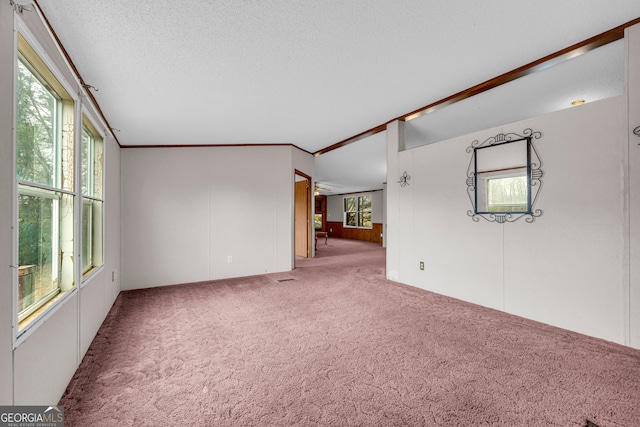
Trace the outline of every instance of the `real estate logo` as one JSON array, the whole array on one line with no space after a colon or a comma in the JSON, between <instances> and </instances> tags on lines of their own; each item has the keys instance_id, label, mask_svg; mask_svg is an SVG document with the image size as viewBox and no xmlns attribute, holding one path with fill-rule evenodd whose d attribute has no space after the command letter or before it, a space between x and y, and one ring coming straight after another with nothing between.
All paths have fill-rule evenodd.
<instances>
[{"instance_id":1,"label":"real estate logo","mask_svg":"<svg viewBox=\"0 0 640 427\"><path fill-rule=\"evenodd\" d=\"M64 406L0 406L0 427L64 427Z\"/></svg>"}]
</instances>

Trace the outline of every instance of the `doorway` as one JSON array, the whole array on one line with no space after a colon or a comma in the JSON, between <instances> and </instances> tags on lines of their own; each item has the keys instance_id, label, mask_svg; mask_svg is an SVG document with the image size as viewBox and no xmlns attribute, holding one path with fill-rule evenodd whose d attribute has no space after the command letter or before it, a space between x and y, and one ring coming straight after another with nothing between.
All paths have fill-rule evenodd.
<instances>
[{"instance_id":1,"label":"doorway","mask_svg":"<svg viewBox=\"0 0 640 427\"><path fill-rule=\"evenodd\" d=\"M307 258L311 258L312 254L311 222L311 177L295 169L295 173L294 222L294 252L296 257L300 256Z\"/></svg>"}]
</instances>

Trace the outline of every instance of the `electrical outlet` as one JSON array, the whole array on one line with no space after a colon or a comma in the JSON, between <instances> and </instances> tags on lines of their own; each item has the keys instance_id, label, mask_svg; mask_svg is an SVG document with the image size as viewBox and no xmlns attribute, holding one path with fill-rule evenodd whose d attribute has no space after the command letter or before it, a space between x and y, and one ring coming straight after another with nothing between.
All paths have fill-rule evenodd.
<instances>
[{"instance_id":1,"label":"electrical outlet","mask_svg":"<svg viewBox=\"0 0 640 427\"><path fill-rule=\"evenodd\" d=\"M227 258L227 262L230 263L232 263L232 257L230 254Z\"/></svg>"},{"instance_id":2,"label":"electrical outlet","mask_svg":"<svg viewBox=\"0 0 640 427\"><path fill-rule=\"evenodd\" d=\"M424 270L424 262L422 261L420 261L419 266L420 270Z\"/></svg>"}]
</instances>

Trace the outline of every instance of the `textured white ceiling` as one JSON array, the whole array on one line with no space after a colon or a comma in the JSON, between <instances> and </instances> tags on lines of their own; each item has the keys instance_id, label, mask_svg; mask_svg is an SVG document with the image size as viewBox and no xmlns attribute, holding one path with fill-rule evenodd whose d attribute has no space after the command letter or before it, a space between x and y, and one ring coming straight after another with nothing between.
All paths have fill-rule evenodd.
<instances>
[{"instance_id":1,"label":"textured white ceiling","mask_svg":"<svg viewBox=\"0 0 640 427\"><path fill-rule=\"evenodd\" d=\"M99 88L94 94L111 126L122 130L116 134L122 145L152 145L290 143L313 152L447 96L559 50L640 16L640 0L501 0L429 1L421 0L367 1L217 0L182 2L159 0L124 1L37 0L86 83Z\"/></svg>"}]
</instances>

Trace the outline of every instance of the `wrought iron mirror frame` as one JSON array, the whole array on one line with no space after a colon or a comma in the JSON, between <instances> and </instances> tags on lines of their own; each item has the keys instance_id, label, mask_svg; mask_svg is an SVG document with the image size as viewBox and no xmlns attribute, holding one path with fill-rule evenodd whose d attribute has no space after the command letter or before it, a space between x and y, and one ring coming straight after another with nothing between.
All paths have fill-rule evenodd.
<instances>
[{"instance_id":1,"label":"wrought iron mirror frame","mask_svg":"<svg viewBox=\"0 0 640 427\"><path fill-rule=\"evenodd\" d=\"M530 223L543 214L542 210L534 208L542 185L542 161L532 140L541 138L541 132L528 128L523 131L522 135L514 133L500 133L481 142L474 140L466 150L471 156L467 172L467 192L473 209L466 211L473 221L478 222L482 218L490 222L502 223L509 222L515 222L524 217L525 222ZM478 212L477 206L476 157L478 149L486 148L520 140L527 140L528 212L497 213Z\"/></svg>"}]
</instances>

